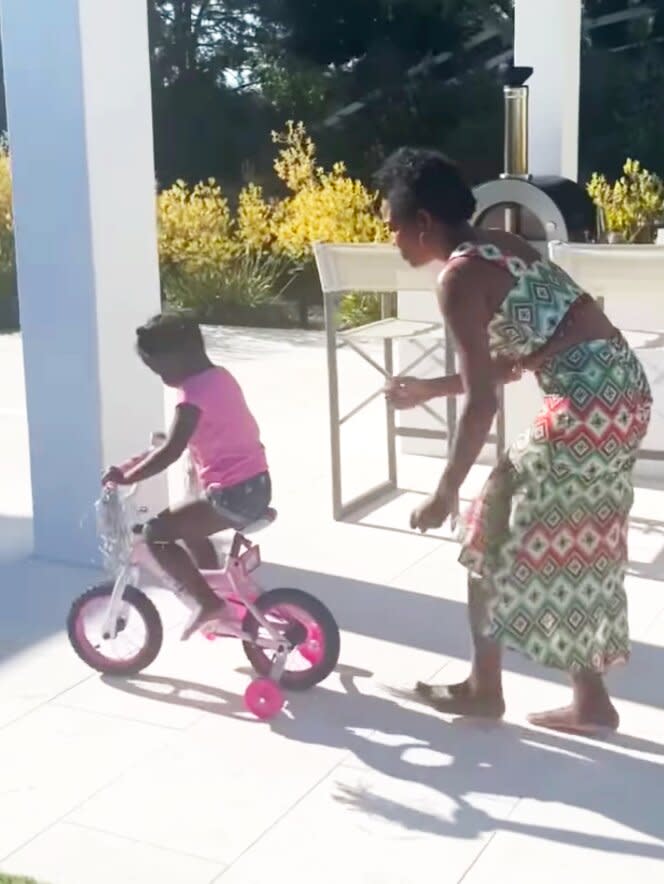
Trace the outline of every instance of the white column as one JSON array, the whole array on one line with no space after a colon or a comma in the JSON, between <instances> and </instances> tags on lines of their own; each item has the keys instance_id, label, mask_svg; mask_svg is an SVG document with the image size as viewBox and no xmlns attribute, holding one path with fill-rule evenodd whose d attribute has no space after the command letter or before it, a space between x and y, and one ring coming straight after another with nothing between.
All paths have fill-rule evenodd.
<instances>
[{"instance_id":1,"label":"white column","mask_svg":"<svg viewBox=\"0 0 664 884\"><path fill-rule=\"evenodd\" d=\"M133 350L135 327L160 308L155 216L155 193L146 0L0 0L4 65L13 174L19 290L30 442L36 555L71 562L88 562L96 553L93 503L98 495L102 467L146 448L151 430L164 426L164 404L160 384L140 363ZM151 492L153 505L165 502L165 482L157 482Z\"/></svg>"},{"instance_id":2,"label":"white column","mask_svg":"<svg viewBox=\"0 0 664 884\"><path fill-rule=\"evenodd\" d=\"M536 175L547 174L560 175L576 181L578 174L578 141L582 0L514 0L515 24L514 52L516 66L533 66L534 74L530 81L530 171Z\"/></svg>"}]
</instances>

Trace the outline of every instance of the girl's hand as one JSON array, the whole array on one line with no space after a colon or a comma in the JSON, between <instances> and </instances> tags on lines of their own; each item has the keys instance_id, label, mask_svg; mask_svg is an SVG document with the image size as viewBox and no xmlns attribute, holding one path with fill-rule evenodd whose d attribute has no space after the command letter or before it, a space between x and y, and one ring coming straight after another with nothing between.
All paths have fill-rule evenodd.
<instances>
[{"instance_id":1,"label":"girl's hand","mask_svg":"<svg viewBox=\"0 0 664 884\"><path fill-rule=\"evenodd\" d=\"M410 377L395 377L386 382L385 393L387 399L393 407L400 410L414 408L428 401L433 398L430 386L427 380Z\"/></svg>"},{"instance_id":2,"label":"girl's hand","mask_svg":"<svg viewBox=\"0 0 664 884\"><path fill-rule=\"evenodd\" d=\"M122 485L127 484L126 481L125 476L121 468L112 465L102 476L102 485L114 484L115 485Z\"/></svg>"}]
</instances>

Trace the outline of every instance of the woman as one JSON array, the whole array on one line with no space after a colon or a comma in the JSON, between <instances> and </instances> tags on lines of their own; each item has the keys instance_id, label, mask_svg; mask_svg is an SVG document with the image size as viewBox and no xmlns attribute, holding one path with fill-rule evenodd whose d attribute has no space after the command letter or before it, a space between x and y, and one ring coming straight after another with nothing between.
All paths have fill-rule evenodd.
<instances>
[{"instance_id":1,"label":"woman","mask_svg":"<svg viewBox=\"0 0 664 884\"><path fill-rule=\"evenodd\" d=\"M436 260L445 262L436 287L441 311L456 340L461 374L432 380L395 378L386 391L396 408L410 408L439 396L466 394L466 402L449 459L437 489L411 516L411 527L424 531L441 526L448 516L460 487L484 445L497 409L496 384L517 380L523 371L533 371L544 395L544 407L528 432L502 457L470 513L464 531L460 560L469 572L468 606L474 653L470 677L459 685L416 685L421 697L444 713L501 718L504 712L501 673L501 646L518 650L544 665L569 671L574 689L569 707L530 716L534 725L579 733L618 728L619 720L602 680L610 665L628 660L629 642L624 581L628 516L633 500L632 468L650 418L651 394L641 365L622 337L590 297L561 270L519 237L502 231L474 229L469 223L475 208L474 198L454 164L436 152L402 148L386 162L378 176L388 221L402 256L414 267Z\"/></svg>"}]
</instances>

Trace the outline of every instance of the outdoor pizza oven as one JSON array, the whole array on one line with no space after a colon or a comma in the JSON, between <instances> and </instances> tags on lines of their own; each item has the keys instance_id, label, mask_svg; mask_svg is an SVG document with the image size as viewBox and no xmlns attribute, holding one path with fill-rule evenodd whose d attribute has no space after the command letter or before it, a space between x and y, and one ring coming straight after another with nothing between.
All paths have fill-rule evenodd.
<instances>
[{"instance_id":1,"label":"outdoor pizza oven","mask_svg":"<svg viewBox=\"0 0 664 884\"><path fill-rule=\"evenodd\" d=\"M501 228L520 234L544 252L550 240L583 242L593 238L596 232L596 210L585 189L575 182L558 176L530 176L529 171L528 142L528 112L529 90L526 82L533 73L533 68L509 66L503 70L505 119L504 142L504 172L499 179L484 183L473 190L478 204L473 221L476 226Z\"/></svg>"}]
</instances>

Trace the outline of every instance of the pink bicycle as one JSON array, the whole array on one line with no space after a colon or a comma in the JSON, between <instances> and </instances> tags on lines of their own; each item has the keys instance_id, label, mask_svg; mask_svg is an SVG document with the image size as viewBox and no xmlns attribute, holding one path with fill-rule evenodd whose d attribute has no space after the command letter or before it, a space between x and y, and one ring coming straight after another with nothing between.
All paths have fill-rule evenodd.
<instances>
[{"instance_id":1,"label":"pink bicycle","mask_svg":"<svg viewBox=\"0 0 664 884\"><path fill-rule=\"evenodd\" d=\"M281 588L262 591L253 575L261 563L260 549L246 537L265 528L276 519L276 512L270 509L262 520L235 534L229 554L221 570L202 572L215 593L226 602L226 615L206 638L233 637L242 641L245 654L258 676L246 689L245 698L246 707L260 718L267 719L277 714L285 704L282 689L302 691L322 682L337 665L340 649L340 637L337 623L328 608L312 595L297 589ZM126 491L107 485L97 506L98 525L104 562L113 579L91 588L74 602L69 613L67 625L70 642L81 659L97 671L118 676L134 675L149 666L159 654L163 641L162 620L153 602L140 588L146 577L150 578L148 585L173 591L190 607L189 597L173 584L151 555L143 537L144 524L139 520L145 509L137 509L133 504L136 487Z\"/></svg>"}]
</instances>

